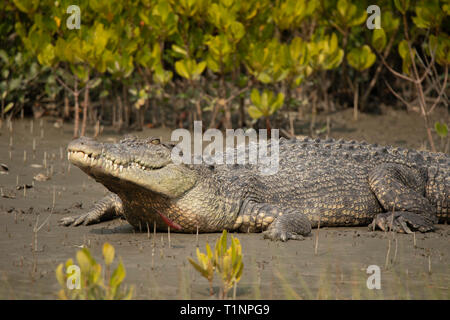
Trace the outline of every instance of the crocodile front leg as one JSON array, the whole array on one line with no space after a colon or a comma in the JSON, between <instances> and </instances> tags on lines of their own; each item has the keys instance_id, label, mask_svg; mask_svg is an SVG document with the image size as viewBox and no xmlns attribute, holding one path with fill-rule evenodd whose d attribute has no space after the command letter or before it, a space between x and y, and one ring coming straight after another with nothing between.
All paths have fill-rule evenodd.
<instances>
[{"instance_id":1,"label":"crocodile front leg","mask_svg":"<svg viewBox=\"0 0 450 320\"><path fill-rule=\"evenodd\" d=\"M115 193L110 193L100 200L95 203L92 209L88 212L79 216L74 216L62 218L59 222L61 225L68 226L77 226L82 224L85 225L95 224L100 222L114 219L123 216L123 205L121 200Z\"/></svg>"},{"instance_id":2,"label":"crocodile front leg","mask_svg":"<svg viewBox=\"0 0 450 320\"><path fill-rule=\"evenodd\" d=\"M241 215L238 219L240 223L239 230L246 232L264 231L263 234L266 239L286 241L291 239L294 240L302 240L304 236L310 235L311 230L311 223L305 215L295 209L287 208L282 208L276 205L267 203L260 203L252 201L248 201L244 206Z\"/></svg>"},{"instance_id":3,"label":"crocodile front leg","mask_svg":"<svg viewBox=\"0 0 450 320\"><path fill-rule=\"evenodd\" d=\"M431 231L435 228L433 224L437 222L436 210L424 196L425 190L426 176L417 169L398 164L389 163L378 166L369 174L369 185L386 212L378 214L373 221L369 228L376 229L377 227L383 230L391 230L402 233L412 233L411 229L423 232Z\"/></svg>"}]
</instances>

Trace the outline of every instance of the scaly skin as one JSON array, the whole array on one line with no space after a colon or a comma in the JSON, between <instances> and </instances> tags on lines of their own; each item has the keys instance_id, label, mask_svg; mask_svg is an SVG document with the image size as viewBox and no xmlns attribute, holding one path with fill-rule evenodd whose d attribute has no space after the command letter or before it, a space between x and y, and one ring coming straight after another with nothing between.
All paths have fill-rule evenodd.
<instances>
[{"instance_id":1,"label":"scaly skin","mask_svg":"<svg viewBox=\"0 0 450 320\"><path fill-rule=\"evenodd\" d=\"M143 229L156 225L157 229L166 230L168 224L174 232L219 232L224 229L246 232L264 232L264 237L274 240L302 239L320 222L320 226L354 226L369 225L370 229L392 230L405 233L415 231L426 232L434 229L434 223L446 221L450 210L450 157L446 154L425 152L373 145L353 141L308 139L298 140L280 140L279 151L279 169L275 175L261 175L257 165L192 165L176 164L171 161L171 153L173 146L161 143L158 139L127 138L115 144L101 143L84 137L71 142L68 147L70 161L110 190L111 194L104 198L88 213L79 217L66 217L60 221L65 225L91 224L121 216L136 228Z\"/></svg>"}]
</instances>

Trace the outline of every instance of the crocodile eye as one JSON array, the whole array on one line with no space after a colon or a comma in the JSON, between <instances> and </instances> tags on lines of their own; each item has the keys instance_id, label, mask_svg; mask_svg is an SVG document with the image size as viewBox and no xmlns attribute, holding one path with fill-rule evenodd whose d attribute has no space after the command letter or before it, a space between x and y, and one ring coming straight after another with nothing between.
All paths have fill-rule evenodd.
<instances>
[{"instance_id":1,"label":"crocodile eye","mask_svg":"<svg viewBox=\"0 0 450 320\"><path fill-rule=\"evenodd\" d=\"M150 140L151 143L155 145L159 145L160 143L160 139L158 138L154 138Z\"/></svg>"}]
</instances>

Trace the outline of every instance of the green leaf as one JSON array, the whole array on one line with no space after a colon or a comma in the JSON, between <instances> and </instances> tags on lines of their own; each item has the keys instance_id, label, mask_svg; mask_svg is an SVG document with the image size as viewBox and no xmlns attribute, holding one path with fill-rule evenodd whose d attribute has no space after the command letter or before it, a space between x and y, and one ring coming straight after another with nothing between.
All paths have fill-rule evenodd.
<instances>
[{"instance_id":1,"label":"green leaf","mask_svg":"<svg viewBox=\"0 0 450 320\"><path fill-rule=\"evenodd\" d=\"M110 265L113 262L115 254L115 250L113 246L110 244L106 242L103 246L102 251L105 262L106 265Z\"/></svg>"},{"instance_id":2,"label":"green leaf","mask_svg":"<svg viewBox=\"0 0 450 320\"><path fill-rule=\"evenodd\" d=\"M6 66L7 65L9 64L9 58L5 50L1 49L0 50L0 55L1 61L2 59Z\"/></svg>"},{"instance_id":3,"label":"green leaf","mask_svg":"<svg viewBox=\"0 0 450 320\"><path fill-rule=\"evenodd\" d=\"M308 43L307 45L309 65L313 70L329 70L337 67L342 61L344 55L344 51L338 47L338 43L336 34L334 33L330 36L326 36L319 40L315 40ZM306 68L305 72L308 76L311 71Z\"/></svg>"},{"instance_id":4,"label":"green leaf","mask_svg":"<svg viewBox=\"0 0 450 320\"><path fill-rule=\"evenodd\" d=\"M197 260L200 262L203 269L207 269L206 268L208 261L208 257L204 255L204 254L200 252L199 248L196 249Z\"/></svg>"},{"instance_id":5,"label":"green leaf","mask_svg":"<svg viewBox=\"0 0 450 320\"><path fill-rule=\"evenodd\" d=\"M66 285L65 280L65 276L63 272L63 265L61 262L56 269L56 276L58 283L62 286L60 287L65 287Z\"/></svg>"},{"instance_id":6,"label":"green leaf","mask_svg":"<svg viewBox=\"0 0 450 320\"><path fill-rule=\"evenodd\" d=\"M403 14L407 13L406 12L409 8L410 1L408 0L394 0L395 7L396 7L398 11L399 11Z\"/></svg>"},{"instance_id":7,"label":"green leaf","mask_svg":"<svg viewBox=\"0 0 450 320\"><path fill-rule=\"evenodd\" d=\"M11 110L13 108L14 104L15 103L11 102L5 107L4 112L5 114Z\"/></svg>"},{"instance_id":8,"label":"green leaf","mask_svg":"<svg viewBox=\"0 0 450 320\"><path fill-rule=\"evenodd\" d=\"M31 13L31 12L36 10L39 4L39 0L13 0L14 5L21 11L25 13Z\"/></svg>"},{"instance_id":9,"label":"green leaf","mask_svg":"<svg viewBox=\"0 0 450 320\"><path fill-rule=\"evenodd\" d=\"M406 40L403 40L399 43L398 48L398 52L402 59L402 72L409 75L410 71L411 61L411 58L408 43ZM414 56L414 51L413 54Z\"/></svg>"},{"instance_id":10,"label":"green leaf","mask_svg":"<svg viewBox=\"0 0 450 320\"><path fill-rule=\"evenodd\" d=\"M231 247L230 245L231 253L231 260L233 265L234 265L237 258L237 255L236 244L233 237L232 236L231 243Z\"/></svg>"},{"instance_id":11,"label":"green leaf","mask_svg":"<svg viewBox=\"0 0 450 320\"><path fill-rule=\"evenodd\" d=\"M273 8L272 13L272 17L275 23L280 30L284 30L293 29L299 27L302 22L306 16L314 11L314 7L309 5L311 4L306 5L304 0L287 0L285 1L277 1L277 5Z\"/></svg>"},{"instance_id":12,"label":"green leaf","mask_svg":"<svg viewBox=\"0 0 450 320\"><path fill-rule=\"evenodd\" d=\"M259 81L265 84L268 84L272 82L272 79L266 72L262 72L258 74L257 79Z\"/></svg>"},{"instance_id":13,"label":"green leaf","mask_svg":"<svg viewBox=\"0 0 450 320\"><path fill-rule=\"evenodd\" d=\"M204 70L206 68L207 62L203 61L197 64L196 60L190 59L183 59L185 60L180 60L175 63L175 68L178 74L183 77L190 80L197 80L200 75Z\"/></svg>"},{"instance_id":14,"label":"green leaf","mask_svg":"<svg viewBox=\"0 0 450 320\"><path fill-rule=\"evenodd\" d=\"M252 118L256 120L260 118L264 115L256 106L252 105L248 108L248 113L250 116Z\"/></svg>"},{"instance_id":15,"label":"green leaf","mask_svg":"<svg viewBox=\"0 0 450 320\"><path fill-rule=\"evenodd\" d=\"M163 69L161 65L157 65L155 68L155 72L153 75L154 81L159 84L164 85L169 82L172 78L173 74L172 71L167 71Z\"/></svg>"},{"instance_id":16,"label":"green leaf","mask_svg":"<svg viewBox=\"0 0 450 320\"><path fill-rule=\"evenodd\" d=\"M444 33L442 33L437 36L431 35L430 34L428 46L426 47L426 51L427 55L431 56L434 52L436 62L443 67L450 64L450 37Z\"/></svg>"},{"instance_id":17,"label":"green leaf","mask_svg":"<svg viewBox=\"0 0 450 320\"><path fill-rule=\"evenodd\" d=\"M231 53L235 50L235 46L228 39L226 35L222 33L216 36L206 36L204 42L208 47L208 54L206 60L208 64L208 68L215 72L224 72L232 67Z\"/></svg>"},{"instance_id":18,"label":"green leaf","mask_svg":"<svg viewBox=\"0 0 450 320\"><path fill-rule=\"evenodd\" d=\"M9 90L10 92L15 90L19 88L21 86L22 82L21 76L17 77L19 78L15 78L11 79L10 83L9 84Z\"/></svg>"},{"instance_id":19,"label":"green leaf","mask_svg":"<svg viewBox=\"0 0 450 320\"><path fill-rule=\"evenodd\" d=\"M270 91L264 90L261 96L261 104L260 108L266 112L263 112L267 114L268 108L269 110L270 105L269 103L272 97L273 93Z\"/></svg>"},{"instance_id":20,"label":"green leaf","mask_svg":"<svg viewBox=\"0 0 450 320\"><path fill-rule=\"evenodd\" d=\"M445 3L442 7L443 12L448 16L450 15L450 3L446 4Z\"/></svg>"},{"instance_id":21,"label":"green leaf","mask_svg":"<svg viewBox=\"0 0 450 320\"><path fill-rule=\"evenodd\" d=\"M180 60L175 62L175 69L179 75L187 79L191 79L191 75L187 69L186 62L186 60Z\"/></svg>"},{"instance_id":22,"label":"green leaf","mask_svg":"<svg viewBox=\"0 0 450 320\"><path fill-rule=\"evenodd\" d=\"M242 23L235 21L233 21L230 26L229 29L229 34L235 42L237 42L241 39L242 39L245 34L245 28L242 24Z\"/></svg>"},{"instance_id":23,"label":"green leaf","mask_svg":"<svg viewBox=\"0 0 450 320\"><path fill-rule=\"evenodd\" d=\"M335 68L339 66L343 59L344 54L344 50L342 49L338 49L338 50L327 56L325 61L327 62L323 64L323 68L326 70L334 69Z\"/></svg>"},{"instance_id":24,"label":"green leaf","mask_svg":"<svg viewBox=\"0 0 450 320\"><path fill-rule=\"evenodd\" d=\"M102 53L107 44L110 37L109 31L105 29L103 24L99 23L97 23L93 30L92 39L92 43L95 44L95 52L99 55Z\"/></svg>"},{"instance_id":25,"label":"green leaf","mask_svg":"<svg viewBox=\"0 0 450 320\"><path fill-rule=\"evenodd\" d=\"M98 283L102 282L101 277L101 270L102 268L100 264L95 264L91 270L91 277L90 282L95 285L100 284Z\"/></svg>"},{"instance_id":26,"label":"green leaf","mask_svg":"<svg viewBox=\"0 0 450 320\"><path fill-rule=\"evenodd\" d=\"M244 265L241 261L241 263L239 263L239 267L238 270L235 275L235 282L239 282L241 278L243 271Z\"/></svg>"},{"instance_id":27,"label":"green leaf","mask_svg":"<svg viewBox=\"0 0 450 320\"><path fill-rule=\"evenodd\" d=\"M199 76L205 69L207 65L208 64L204 61L203 61L199 63L198 63L195 68L194 74L195 76Z\"/></svg>"},{"instance_id":28,"label":"green leaf","mask_svg":"<svg viewBox=\"0 0 450 320\"><path fill-rule=\"evenodd\" d=\"M304 41L299 37L295 37L291 42L289 46L289 51L288 49L289 56L294 62L302 66L306 63L307 57L307 47Z\"/></svg>"},{"instance_id":29,"label":"green leaf","mask_svg":"<svg viewBox=\"0 0 450 320\"><path fill-rule=\"evenodd\" d=\"M261 104L260 95L259 91L255 88L253 89L252 89L250 98L251 98L252 103L257 106L260 106Z\"/></svg>"},{"instance_id":30,"label":"green leaf","mask_svg":"<svg viewBox=\"0 0 450 320\"><path fill-rule=\"evenodd\" d=\"M188 56L188 52L183 48L177 45L173 44L172 46L172 50L175 52L187 57Z\"/></svg>"},{"instance_id":31,"label":"green leaf","mask_svg":"<svg viewBox=\"0 0 450 320\"><path fill-rule=\"evenodd\" d=\"M225 230L224 229L220 238L221 249L221 253L224 254L226 252L227 246L227 231Z\"/></svg>"},{"instance_id":32,"label":"green leaf","mask_svg":"<svg viewBox=\"0 0 450 320\"><path fill-rule=\"evenodd\" d=\"M53 63L55 59L55 50L54 46L50 43L48 43L44 48L38 55L37 57L40 64L44 66L52 66Z\"/></svg>"},{"instance_id":33,"label":"green leaf","mask_svg":"<svg viewBox=\"0 0 450 320\"><path fill-rule=\"evenodd\" d=\"M371 67L375 61L376 60L376 56L372 52L369 46L365 45L363 47L359 48L354 48L348 53L347 58L348 63L354 68L359 71L362 71Z\"/></svg>"},{"instance_id":34,"label":"green leaf","mask_svg":"<svg viewBox=\"0 0 450 320\"><path fill-rule=\"evenodd\" d=\"M436 122L435 125L435 130L438 135L443 139L447 137L448 133L448 128L446 124L444 123Z\"/></svg>"},{"instance_id":35,"label":"green leaf","mask_svg":"<svg viewBox=\"0 0 450 320\"><path fill-rule=\"evenodd\" d=\"M88 67L84 67L83 65L71 65L71 71L83 82L87 81L87 80L89 76L89 71Z\"/></svg>"},{"instance_id":36,"label":"green leaf","mask_svg":"<svg viewBox=\"0 0 450 320\"><path fill-rule=\"evenodd\" d=\"M113 273L110 280L110 286L113 288L115 288L119 286L122 282L126 275L126 272L124 267L122 261L120 261L117 267Z\"/></svg>"},{"instance_id":37,"label":"green leaf","mask_svg":"<svg viewBox=\"0 0 450 320\"><path fill-rule=\"evenodd\" d=\"M106 90L103 90L101 91L99 96L100 98L104 98L108 96L109 95L109 91L105 89Z\"/></svg>"},{"instance_id":38,"label":"green leaf","mask_svg":"<svg viewBox=\"0 0 450 320\"><path fill-rule=\"evenodd\" d=\"M338 39L336 33L333 32L330 38L329 43L329 51L332 52L336 51L336 50L338 47Z\"/></svg>"},{"instance_id":39,"label":"green leaf","mask_svg":"<svg viewBox=\"0 0 450 320\"><path fill-rule=\"evenodd\" d=\"M96 263L94 259L92 257L88 249L84 248L76 252L76 257L81 270L81 273L89 273L92 265L93 267Z\"/></svg>"},{"instance_id":40,"label":"green leaf","mask_svg":"<svg viewBox=\"0 0 450 320\"><path fill-rule=\"evenodd\" d=\"M139 11L138 16L139 14L139 18L144 22L144 24L148 25L150 23L149 16L143 11Z\"/></svg>"},{"instance_id":41,"label":"green leaf","mask_svg":"<svg viewBox=\"0 0 450 320\"><path fill-rule=\"evenodd\" d=\"M190 258L188 258L188 260L194 268L195 269L204 277L208 279L209 277L209 273L203 268L193 260Z\"/></svg>"},{"instance_id":42,"label":"green leaf","mask_svg":"<svg viewBox=\"0 0 450 320\"><path fill-rule=\"evenodd\" d=\"M387 40L385 31L381 28L382 29L376 29L373 31L372 38L372 46L379 52L380 52L385 48Z\"/></svg>"},{"instance_id":43,"label":"green leaf","mask_svg":"<svg viewBox=\"0 0 450 320\"><path fill-rule=\"evenodd\" d=\"M215 60L213 56L209 54L208 54L206 58L207 67L212 71L215 72L220 72L221 70L219 62Z\"/></svg>"},{"instance_id":44,"label":"green leaf","mask_svg":"<svg viewBox=\"0 0 450 320\"><path fill-rule=\"evenodd\" d=\"M402 59L405 59L410 57L409 52L409 48L408 44L406 40L402 40L399 44L398 47L398 51Z\"/></svg>"},{"instance_id":45,"label":"green leaf","mask_svg":"<svg viewBox=\"0 0 450 320\"><path fill-rule=\"evenodd\" d=\"M444 11L440 8L439 0L429 0L425 1L421 1L415 6L416 17L412 17L414 24L419 28L426 29L439 27L442 23L442 21L445 15Z\"/></svg>"},{"instance_id":46,"label":"green leaf","mask_svg":"<svg viewBox=\"0 0 450 320\"><path fill-rule=\"evenodd\" d=\"M278 93L276 100L271 104L271 114L275 113L277 110L283 106L284 98L284 94L282 93Z\"/></svg>"},{"instance_id":47,"label":"green leaf","mask_svg":"<svg viewBox=\"0 0 450 320\"><path fill-rule=\"evenodd\" d=\"M363 24L367 19L367 12L364 10L358 10L360 11L355 13L355 14L349 22L348 25L351 27L357 26Z\"/></svg>"},{"instance_id":48,"label":"green leaf","mask_svg":"<svg viewBox=\"0 0 450 320\"><path fill-rule=\"evenodd\" d=\"M102 79L101 78L97 78L91 82L89 86L92 89L96 88L102 81Z\"/></svg>"},{"instance_id":49,"label":"green leaf","mask_svg":"<svg viewBox=\"0 0 450 320\"><path fill-rule=\"evenodd\" d=\"M131 300L133 296L133 293L134 289L135 288L131 287L128 292L123 298L123 300Z\"/></svg>"},{"instance_id":50,"label":"green leaf","mask_svg":"<svg viewBox=\"0 0 450 320\"><path fill-rule=\"evenodd\" d=\"M66 270L69 266L73 265L73 260L74 259L70 258L66 261L65 266Z\"/></svg>"},{"instance_id":51,"label":"green leaf","mask_svg":"<svg viewBox=\"0 0 450 320\"><path fill-rule=\"evenodd\" d=\"M349 6L352 5L346 0L339 0L337 4L337 8L341 16L346 16L349 10Z\"/></svg>"},{"instance_id":52,"label":"green leaf","mask_svg":"<svg viewBox=\"0 0 450 320\"><path fill-rule=\"evenodd\" d=\"M391 11L383 12L381 15L381 25L386 34L389 34L398 29L398 28L400 24L400 18L394 16L394 15Z\"/></svg>"},{"instance_id":53,"label":"green leaf","mask_svg":"<svg viewBox=\"0 0 450 320\"><path fill-rule=\"evenodd\" d=\"M210 245L208 244L210 243L206 243L206 247L207 255L208 259L211 259L213 255L211 249Z\"/></svg>"},{"instance_id":54,"label":"green leaf","mask_svg":"<svg viewBox=\"0 0 450 320\"><path fill-rule=\"evenodd\" d=\"M2 72L2 77L5 79L7 79L10 73L9 69L3 69Z\"/></svg>"},{"instance_id":55,"label":"green leaf","mask_svg":"<svg viewBox=\"0 0 450 320\"><path fill-rule=\"evenodd\" d=\"M422 17L418 16L414 17L412 17L412 19L415 25L419 28L426 29L430 28L430 24L427 20L426 22Z\"/></svg>"}]
</instances>

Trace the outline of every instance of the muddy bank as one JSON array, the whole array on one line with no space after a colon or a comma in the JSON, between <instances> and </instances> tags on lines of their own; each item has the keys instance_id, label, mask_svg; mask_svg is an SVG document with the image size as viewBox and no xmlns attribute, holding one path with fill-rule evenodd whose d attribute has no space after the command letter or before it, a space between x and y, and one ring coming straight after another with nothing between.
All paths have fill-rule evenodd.
<instances>
[{"instance_id":1,"label":"muddy bank","mask_svg":"<svg viewBox=\"0 0 450 320\"><path fill-rule=\"evenodd\" d=\"M9 168L0 172L0 299L55 299L59 286L55 277L55 269L58 264L74 257L81 246L88 246L96 259L101 262L101 248L104 242L112 243L123 262L127 272L125 283L136 287L135 297L139 299L161 299L208 298L208 283L194 271L187 258L195 255L196 243L195 235L172 233L170 247L167 233L150 234L135 232L125 221L119 220L86 227L68 228L57 225L57 221L63 216L81 214L107 192L105 188L68 163L65 147L71 139L72 127L69 123L57 128L53 119L34 120L31 132L31 120L14 120L12 133L4 122L0 131L0 162ZM352 298L421 299L450 298L449 248L450 226L438 224L436 232L416 235L416 245L412 236L369 232L366 227L320 229L317 255L315 251L316 229L307 240L279 243L263 240L261 234L236 234L241 241L244 255L244 273L237 290L237 299L260 298L267 299L308 298L348 299ZM351 109L334 116L331 136L420 149L426 140L422 119L417 115L393 110L383 115L362 115L357 123L350 121ZM378 265L381 269L381 290L369 290L366 285L368 265ZM135 134L139 136L160 136L164 139L170 138L170 129L146 129ZM205 242L214 243L220 234L200 234L199 247L204 252ZM33 253L34 229L37 219L40 226L50 214L48 221L37 233L37 251ZM116 140L120 137L107 127L99 140ZM215 279L215 289L220 285L219 279ZM42 173L40 181L32 179ZM17 186L29 186L18 190Z\"/></svg>"}]
</instances>

